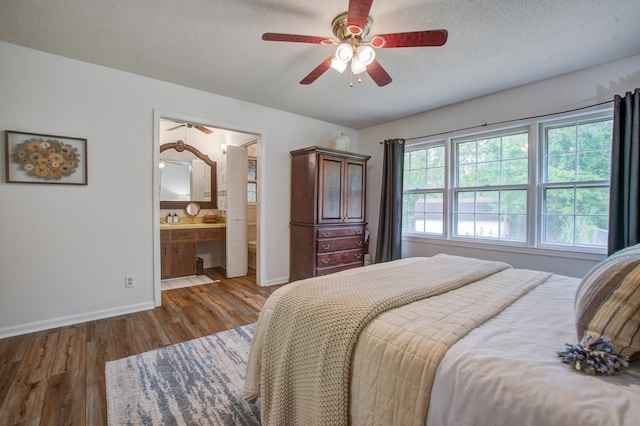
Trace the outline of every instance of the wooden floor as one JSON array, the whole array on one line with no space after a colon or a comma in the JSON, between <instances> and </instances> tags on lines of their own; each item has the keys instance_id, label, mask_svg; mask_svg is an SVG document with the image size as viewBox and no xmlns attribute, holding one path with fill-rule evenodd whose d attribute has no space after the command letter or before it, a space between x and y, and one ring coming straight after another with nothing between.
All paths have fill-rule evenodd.
<instances>
[{"instance_id":1,"label":"wooden floor","mask_svg":"<svg viewBox=\"0 0 640 426\"><path fill-rule=\"evenodd\" d=\"M119 316L0 340L0 425L106 425L105 362L156 349L255 322L266 299L277 287L258 287L255 283L255 271L247 277L226 279L221 268L204 270L206 274L222 282L166 291L162 292L162 307L147 311Z\"/></svg>"}]
</instances>

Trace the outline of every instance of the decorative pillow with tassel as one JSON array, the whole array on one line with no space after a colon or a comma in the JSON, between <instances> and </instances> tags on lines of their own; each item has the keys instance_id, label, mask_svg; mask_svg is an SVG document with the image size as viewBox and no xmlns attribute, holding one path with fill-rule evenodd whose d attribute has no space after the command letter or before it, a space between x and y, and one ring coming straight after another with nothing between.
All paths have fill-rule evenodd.
<instances>
[{"instance_id":1,"label":"decorative pillow with tassel","mask_svg":"<svg viewBox=\"0 0 640 426\"><path fill-rule=\"evenodd\" d=\"M578 339L584 339L581 343L586 347L597 342L600 346L604 341L611 348L610 353L622 356L631 360L640 357L640 244L625 249L613 254L590 270L584 278L577 291L575 305L577 335Z\"/></svg>"}]
</instances>

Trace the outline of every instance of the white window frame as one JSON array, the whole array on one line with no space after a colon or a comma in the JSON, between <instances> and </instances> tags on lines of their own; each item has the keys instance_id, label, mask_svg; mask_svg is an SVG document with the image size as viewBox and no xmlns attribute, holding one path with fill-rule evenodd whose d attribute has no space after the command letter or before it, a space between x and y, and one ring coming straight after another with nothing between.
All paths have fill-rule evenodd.
<instances>
[{"instance_id":1,"label":"white window frame","mask_svg":"<svg viewBox=\"0 0 640 426\"><path fill-rule=\"evenodd\" d=\"M607 253L607 247L602 247L579 245L566 245L558 243L549 243L544 241L543 235L544 231L543 226L544 193L546 188L585 188L587 187L610 188L610 180L603 180L549 183L544 180L547 165L545 158L547 153L544 141L546 133L546 129L579 123L602 121L613 118L613 110L606 110L588 114L563 116L556 119L543 121L538 123L539 138L541 143L538 152L538 181L536 194L538 202L536 212L536 246L543 249L562 250L577 252L594 253Z\"/></svg>"},{"instance_id":2,"label":"white window frame","mask_svg":"<svg viewBox=\"0 0 640 426\"><path fill-rule=\"evenodd\" d=\"M432 137L426 137L405 143L405 152L443 144L445 148L445 185L443 197L443 235L408 231L403 231L403 239L417 241L437 240L440 244L488 249L505 250L521 253L540 253L547 252L554 255L570 257L581 253L588 256L606 254L606 247L576 246L565 246L558 244L542 244L542 210L544 153L544 128L578 121L586 121L612 118L613 112L611 106L604 105L579 112L570 112L549 117L542 117L511 122L507 125L490 125L479 131L458 131ZM455 160L454 141L486 137L493 135L513 133L526 130L529 136L529 181L527 185L527 222L526 241L522 243L488 238L453 236L453 216L454 190L464 190L473 188L455 188ZM607 180L601 182L609 184Z\"/></svg>"},{"instance_id":3,"label":"white window frame","mask_svg":"<svg viewBox=\"0 0 640 426\"><path fill-rule=\"evenodd\" d=\"M442 147L444 147L445 152L444 154L445 158L444 167L444 186L441 188L426 188L410 189L405 192L403 190L403 203L405 194L417 194L438 193L442 192L443 196L443 224L442 233L423 232L413 231L406 231L406 232L418 235L425 235L433 238L442 239L446 233L448 219L447 216L447 199L448 201L447 193L449 170L449 165L447 160L448 156L447 151L447 145L443 138L426 143L422 143L409 151L417 151L423 149ZM404 209L403 211L403 219L404 217Z\"/></svg>"},{"instance_id":4,"label":"white window frame","mask_svg":"<svg viewBox=\"0 0 640 426\"><path fill-rule=\"evenodd\" d=\"M456 241L470 241L501 245L518 246L525 247L530 238L528 228L530 213L529 205L530 201L529 194L531 190L530 186L531 178L531 135L528 126L518 126L499 130L469 134L461 137L452 137L448 142L450 146L450 159L449 159L451 175L449 180L450 184L448 191L450 200L451 200L449 214L446 214L450 222L449 231L449 239ZM528 143L529 148L527 153L528 167L527 171L529 178L527 183L514 185L509 185L503 184L497 185L479 186L461 187L457 181L458 173L456 173L456 157L455 153L457 144L479 139L489 138L498 136L501 137L523 133L527 133ZM527 227L524 241L505 240L487 237L458 235L454 234L454 206L457 193L471 191L477 192L485 190L492 191L511 190L509 189L525 190L527 195L527 206L525 211Z\"/></svg>"}]
</instances>

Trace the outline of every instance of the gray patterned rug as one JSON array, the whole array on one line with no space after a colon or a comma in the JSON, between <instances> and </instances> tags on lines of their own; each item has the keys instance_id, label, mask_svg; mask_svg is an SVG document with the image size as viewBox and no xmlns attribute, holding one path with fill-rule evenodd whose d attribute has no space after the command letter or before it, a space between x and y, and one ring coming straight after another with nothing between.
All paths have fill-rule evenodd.
<instances>
[{"instance_id":1,"label":"gray patterned rug","mask_svg":"<svg viewBox=\"0 0 640 426\"><path fill-rule=\"evenodd\" d=\"M109 425L260 425L260 410L258 406L247 403L242 397L246 362L255 324L246 326L106 363L106 386Z\"/></svg>"}]
</instances>

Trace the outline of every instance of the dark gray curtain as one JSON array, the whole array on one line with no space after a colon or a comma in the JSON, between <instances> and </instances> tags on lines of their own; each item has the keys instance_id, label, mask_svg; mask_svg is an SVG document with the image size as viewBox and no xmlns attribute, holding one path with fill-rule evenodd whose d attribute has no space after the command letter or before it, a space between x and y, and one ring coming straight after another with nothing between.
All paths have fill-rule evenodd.
<instances>
[{"instance_id":1,"label":"dark gray curtain","mask_svg":"<svg viewBox=\"0 0 640 426\"><path fill-rule=\"evenodd\" d=\"M627 92L624 98L616 94L614 102L613 133L611 159L611 170L609 214L608 251L609 255L626 247L640 243L640 190L640 89L636 89L633 93Z\"/></svg>"},{"instance_id":2,"label":"dark gray curtain","mask_svg":"<svg viewBox=\"0 0 640 426\"><path fill-rule=\"evenodd\" d=\"M404 143L403 139L384 140L383 171L379 220L376 249L375 263L385 262L401 258L402 216L402 207Z\"/></svg>"}]
</instances>

